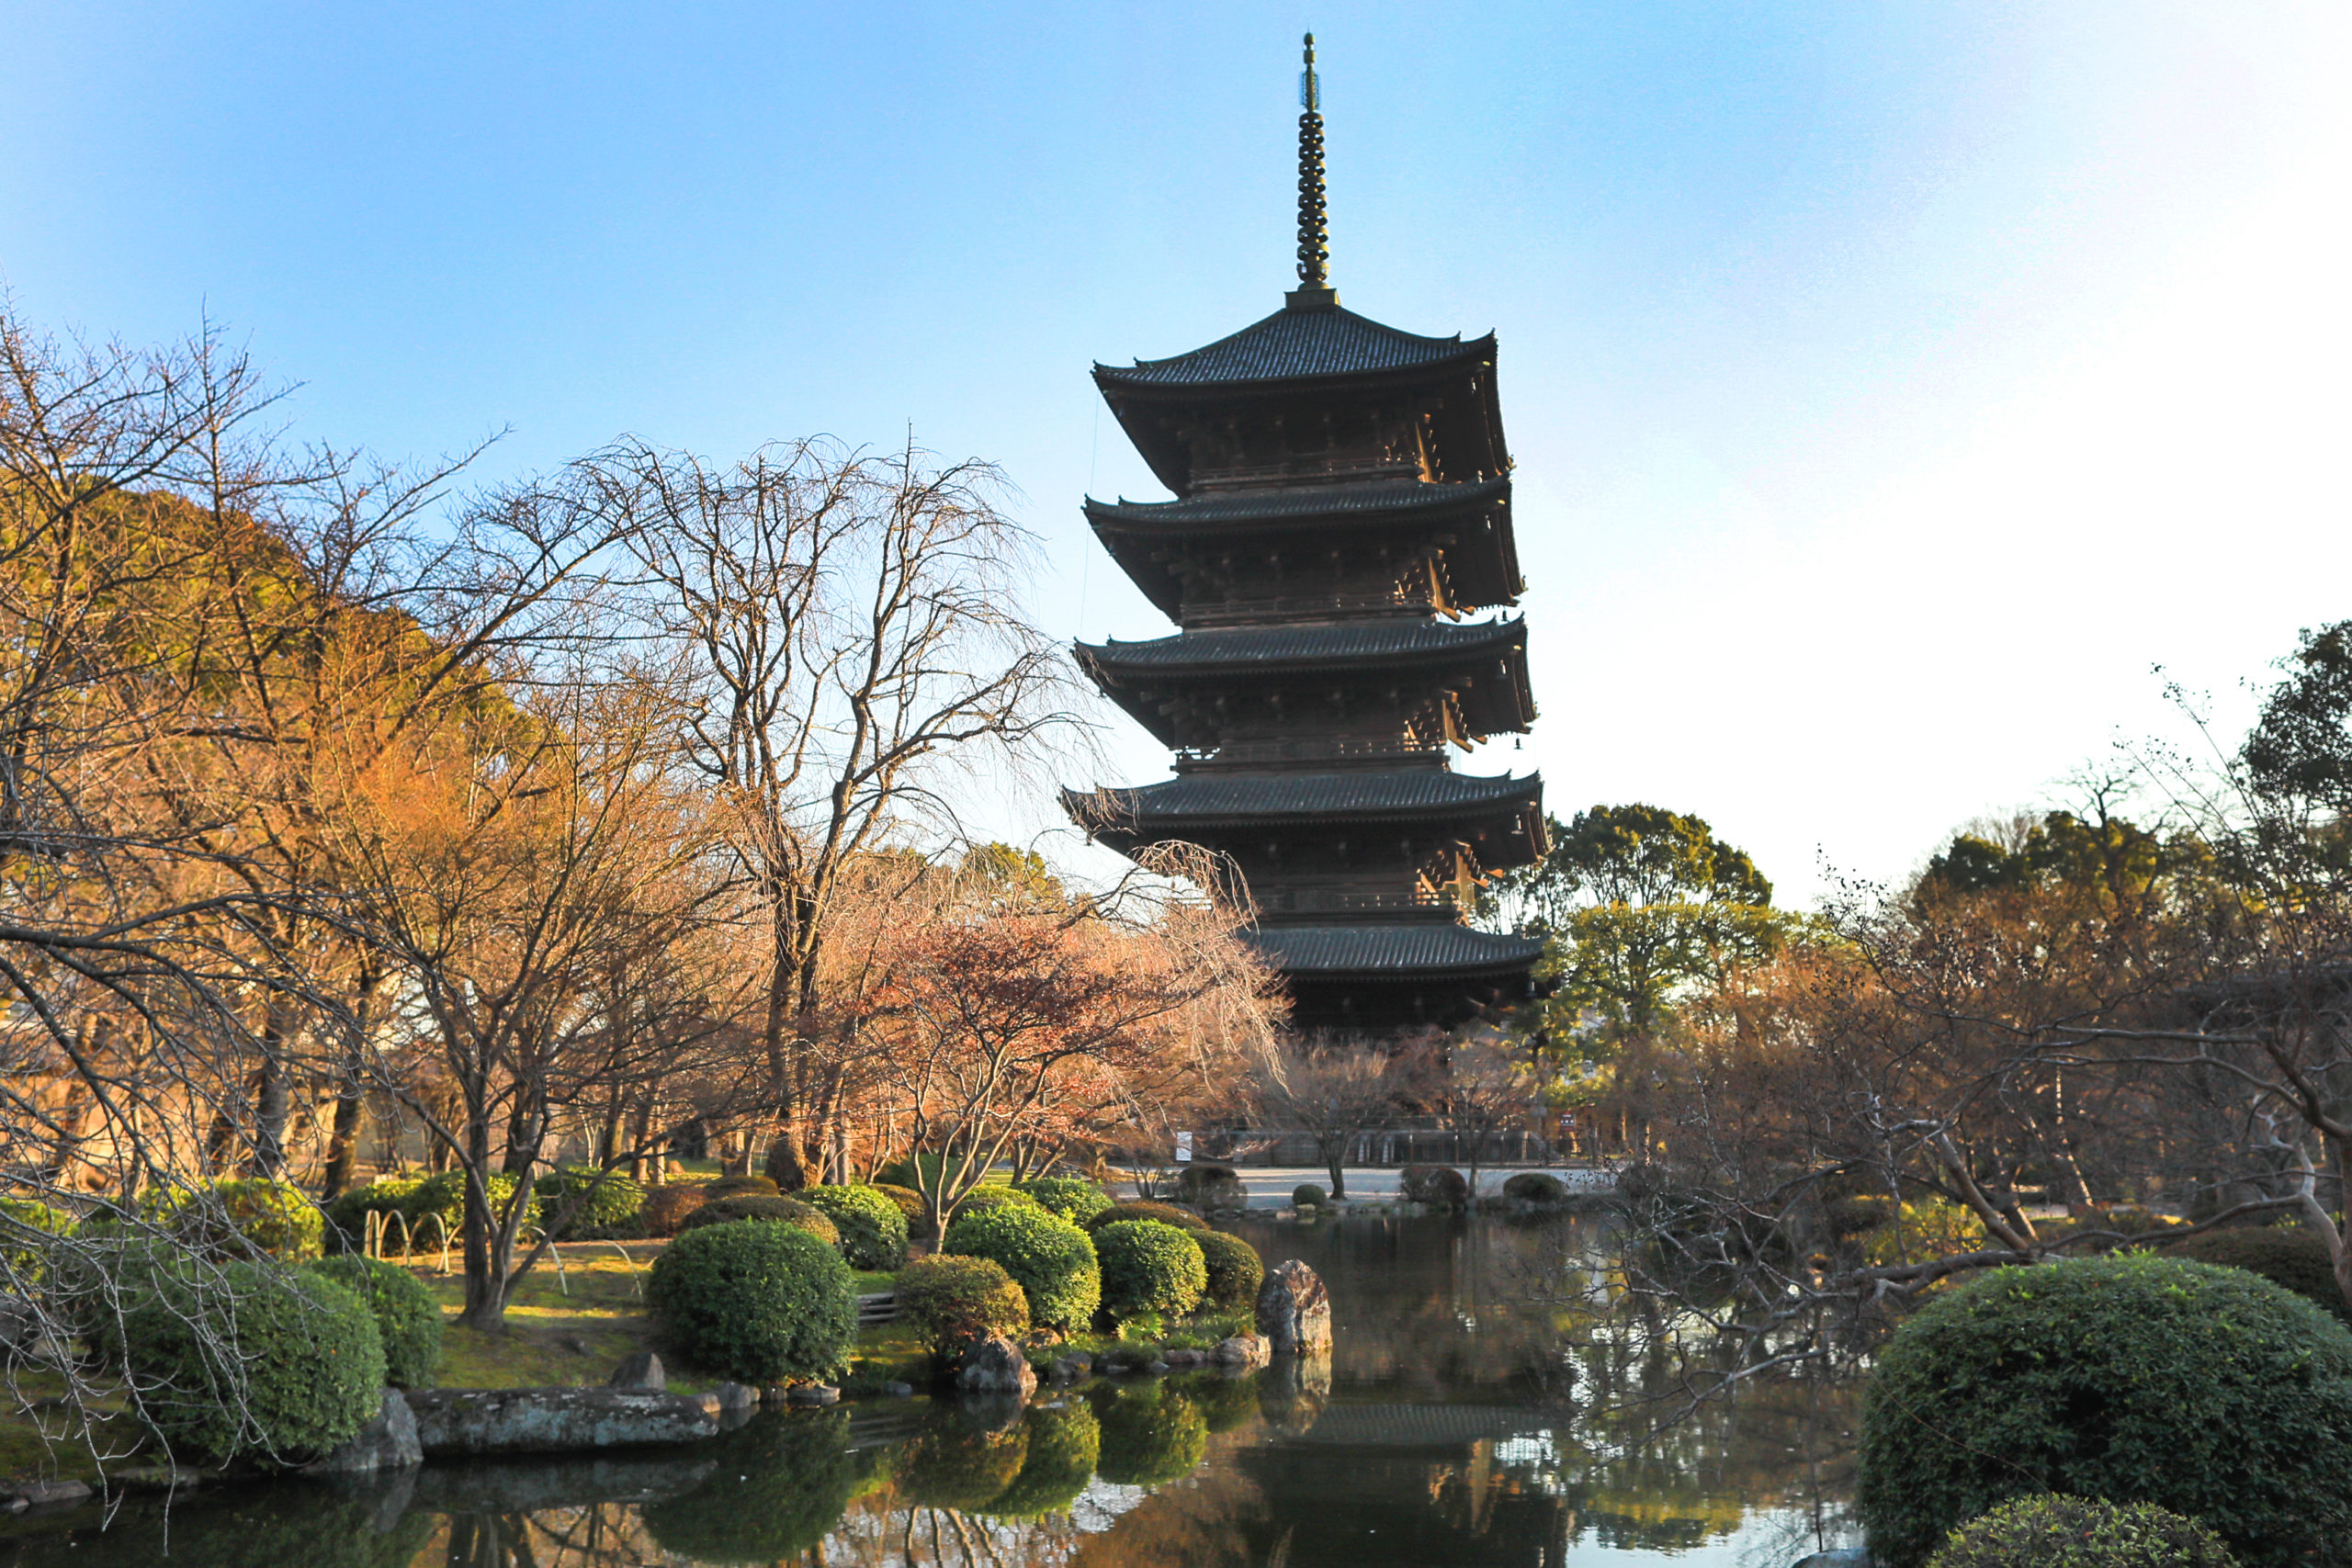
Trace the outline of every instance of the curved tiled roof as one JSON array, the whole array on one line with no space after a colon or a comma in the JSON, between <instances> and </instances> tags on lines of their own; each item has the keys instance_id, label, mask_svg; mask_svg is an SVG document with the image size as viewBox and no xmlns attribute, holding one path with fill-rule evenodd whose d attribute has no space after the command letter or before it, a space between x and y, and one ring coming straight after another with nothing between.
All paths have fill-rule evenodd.
<instances>
[{"instance_id":1,"label":"curved tiled roof","mask_svg":"<svg viewBox=\"0 0 2352 1568\"><path fill-rule=\"evenodd\" d=\"M1445 338L1424 337L1398 331L1338 307L1325 309L1281 310L1235 333L1190 353L1155 361L1139 361L1130 367L1096 366L1097 380L1133 386L1209 386L1409 369L1491 355L1491 337L1464 344L1458 334Z\"/></svg>"},{"instance_id":2,"label":"curved tiled roof","mask_svg":"<svg viewBox=\"0 0 2352 1568\"><path fill-rule=\"evenodd\" d=\"M1358 517L1374 514L1408 513L1507 502L1511 485L1508 475L1482 480L1447 483L1408 479L1291 487L1249 491L1218 493L1164 502L1102 502L1087 497L1083 507L1092 521L1172 526L1270 523L1326 517Z\"/></svg>"},{"instance_id":3,"label":"curved tiled roof","mask_svg":"<svg viewBox=\"0 0 2352 1568\"><path fill-rule=\"evenodd\" d=\"M1099 828L1148 821L1227 819L1237 821L1343 815L1355 818L1441 816L1485 807L1531 805L1541 797L1541 774L1482 777L1425 768L1408 771L1281 774L1269 776L1184 775L1148 786L1063 792L1064 806L1083 824Z\"/></svg>"},{"instance_id":4,"label":"curved tiled roof","mask_svg":"<svg viewBox=\"0 0 2352 1568\"><path fill-rule=\"evenodd\" d=\"M1524 618L1464 625L1439 620L1376 619L1329 624L1197 632L1148 640L1076 646L1081 658L1092 664L1121 670L1211 670L1238 672L1269 666L1377 661L1430 655L1469 654L1519 643L1524 637Z\"/></svg>"},{"instance_id":5,"label":"curved tiled roof","mask_svg":"<svg viewBox=\"0 0 2352 1568\"><path fill-rule=\"evenodd\" d=\"M1542 940L1498 934L1451 924L1396 924L1360 926L1267 926L1243 934L1285 975L1344 974L1372 971L1441 972L1521 970L1531 966L1544 951Z\"/></svg>"}]
</instances>

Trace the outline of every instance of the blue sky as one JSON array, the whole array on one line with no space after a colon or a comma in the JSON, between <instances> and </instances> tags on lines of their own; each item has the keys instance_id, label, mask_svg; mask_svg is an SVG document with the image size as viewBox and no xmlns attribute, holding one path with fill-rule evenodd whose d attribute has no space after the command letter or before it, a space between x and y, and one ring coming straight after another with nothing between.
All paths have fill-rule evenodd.
<instances>
[{"instance_id":1,"label":"blue sky","mask_svg":"<svg viewBox=\"0 0 2352 1568\"><path fill-rule=\"evenodd\" d=\"M1350 307L1412 332L1498 332L1542 724L1465 766L1543 768L1554 810L1643 798L1704 814L1802 902L1830 874L1898 875L1967 818L2042 800L2116 740L2176 729L2163 681L2209 691L2224 730L2301 626L2352 615L2352 537L2343 496L2347 28L2342 6L2128 0L2002 4L924 6L94 6L16 3L0 68L0 278L33 322L138 342L185 334L208 311L300 390L293 434L425 456L508 429L477 469L485 483L548 467L626 431L720 456L812 431L1001 461L1056 569L1037 608L1058 634L1143 637L1166 629L1083 534L1079 496L1160 493L1094 402L1088 364L1182 352L1255 320L1288 288L1297 39L1319 34L1329 127L1334 279ZM1106 766L1125 783L1160 776L1165 759L1125 725ZM1005 801L1004 830L1024 838L1053 820L1041 802Z\"/></svg>"}]
</instances>

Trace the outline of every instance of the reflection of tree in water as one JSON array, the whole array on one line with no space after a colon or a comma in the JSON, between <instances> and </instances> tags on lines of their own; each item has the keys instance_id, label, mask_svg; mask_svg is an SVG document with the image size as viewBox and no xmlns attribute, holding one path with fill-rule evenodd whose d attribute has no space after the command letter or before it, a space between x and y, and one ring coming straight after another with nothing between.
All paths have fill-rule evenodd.
<instances>
[{"instance_id":1,"label":"reflection of tree in water","mask_svg":"<svg viewBox=\"0 0 2352 1568\"><path fill-rule=\"evenodd\" d=\"M824 1540L859 1484L874 1470L876 1456L849 1449L849 1412L838 1410L780 1413L758 1419L727 1438L713 1477L684 1495L644 1506L643 1521L656 1541L672 1553L709 1563L768 1563L795 1556Z\"/></svg>"}]
</instances>

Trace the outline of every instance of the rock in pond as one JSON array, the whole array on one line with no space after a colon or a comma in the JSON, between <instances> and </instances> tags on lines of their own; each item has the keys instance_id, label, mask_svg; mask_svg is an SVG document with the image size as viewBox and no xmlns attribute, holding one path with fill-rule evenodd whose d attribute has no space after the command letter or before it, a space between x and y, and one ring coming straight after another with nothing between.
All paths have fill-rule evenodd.
<instances>
[{"instance_id":1,"label":"rock in pond","mask_svg":"<svg viewBox=\"0 0 2352 1568\"><path fill-rule=\"evenodd\" d=\"M1277 1355L1311 1355L1329 1350L1333 1339L1329 1292L1317 1272L1304 1262L1290 1258L1268 1271L1256 1301L1256 1320L1259 1335L1268 1341L1271 1351Z\"/></svg>"},{"instance_id":2,"label":"rock in pond","mask_svg":"<svg viewBox=\"0 0 2352 1568\"><path fill-rule=\"evenodd\" d=\"M326 1455L303 1468L307 1474L348 1474L402 1469L421 1464L424 1456L417 1421L406 1398L398 1389L383 1389L379 1413L366 1423L356 1435Z\"/></svg>"},{"instance_id":3,"label":"rock in pond","mask_svg":"<svg viewBox=\"0 0 2352 1568\"><path fill-rule=\"evenodd\" d=\"M14 1506L54 1506L77 1503L92 1496L91 1487L78 1480L36 1480L14 1483L0 1495L8 1497Z\"/></svg>"},{"instance_id":4,"label":"rock in pond","mask_svg":"<svg viewBox=\"0 0 2352 1568\"><path fill-rule=\"evenodd\" d=\"M658 1354L649 1351L639 1351L626 1358L618 1364L607 1381L609 1387L661 1391L666 1389L666 1371Z\"/></svg>"},{"instance_id":5,"label":"rock in pond","mask_svg":"<svg viewBox=\"0 0 2352 1568\"><path fill-rule=\"evenodd\" d=\"M1235 1335L1220 1342L1210 1353L1210 1359L1220 1367L1249 1369L1261 1368L1269 1364L1271 1354L1267 1341L1259 1335Z\"/></svg>"},{"instance_id":6,"label":"rock in pond","mask_svg":"<svg viewBox=\"0 0 2352 1568\"><path fill-rule=\"evenodd\" d=\"M720 1412L753 1409L761 1403L761 1394L759 1389L740 1383L729 1382L718 1384L706 1402L706 1407Z\"/></svg>"},{"instance_id":7,"label":"rock in pond","mask_svg":"<svg viewBox=\"0 0 2352 1568\"><path fill-rule=\"evenodd\" d=\"M956 1372L956 1386L961 1393L1015 1396L1025 1399L1035 1391L1036 1376L1021 1347L1002 1336L992 1336L976 1342L965 1352Z\"/></svg>"},{"instance_id":8,"label":"rock in pond","mask_svg":"<svg viewBox=\"0 0 2352 1568\"><path fill-rule=\"evenodd\" d=\"M820 1383L793 1385L787 1390L786 1397L789 1404L799 1406L827 1406L838 1404L841 1397L840 1389L834 1385Z\"/></svg>"},{"instance_id":9,"label":"rock in pond","mask_svg":"<svg viewBox=\"0 0 2352 1568\"><path fill-rule=\"evenodd\" d=\"M499 1390L443 1389L411 1392L407 1396L424 1454L431 1459L569 1452L695 1440L716 1435L718 1424L697 1397L637 1389L553 1387Z\"/></svg>"}]
</instances>

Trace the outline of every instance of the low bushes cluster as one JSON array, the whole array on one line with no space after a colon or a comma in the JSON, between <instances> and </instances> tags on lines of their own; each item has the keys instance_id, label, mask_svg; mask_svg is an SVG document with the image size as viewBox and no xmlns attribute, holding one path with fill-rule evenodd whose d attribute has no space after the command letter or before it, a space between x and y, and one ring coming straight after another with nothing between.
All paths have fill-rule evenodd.
<instances>
[{"instance_id":1,"label":"low bushes cluster","mask_svg":"<svg viewBox=\"0 0 2352 1568\"><path fill-rule=\"evenodd\" d=\"M1008 1186L992 1184L976 1187L956 1202L956 1216L1006 1207L1041 1209L1045 1207L1026 1193Z\"/></svg>"},{"instance_id":2,"label":"low bushes cluster","mask_svg":"<svg viewBox=\"0 0 2352 1568\"><path fill-rule=\"evenodd\" d=\"M1094 1183L1080 1178L1049 1177L1033 1179L1012 1184L1012 1190L1032 1199L1041 1206L1075 1224L1083 1225L1091 1217L1112 1206L1112 1200Z\"/></svg>"},{"instance_id":3,"label":"low bushes cluster","mask_svg":"<svg viewBox=\"0 0 2352 1568\"><path fill-rule=\"evenodd\" d=\"M218 1463L252 1453L281 1461L315 1457L346 1439L379 1411L386 1368L381 1338L368 1306L348 1289L307 1270L289 1273L272 1265L240 1261L211 1268L165 1269L153 1274L120 1323L119 1359L138 1398L137 1412L172 1450Z\"/></svg>"},{"instance_id":4,"label":"low bushes cluster","mask_svg":"<svg viewBox=\"0 0 2352 1568\"><path fill-rule=\"evenodd\" d=\"M1022 1287L1034 1325L1069 1333L1086 1325L1101 1302L1102 1274L1089 1234L1058 1216L1025 1200L957 1215L941 1242L944 1252L992 1258Z\"/></svg>"},{"instance_id":5,"label":"low bushes cluster","mask_svg":"<svg viewBox=\"0 0 2352 1568\"><path fill-rule=\"evenodd\" d=\"M2042 1494L2014 1501L1952 1532L1929 1562L1928 1568L2238 1568L2237 1560L2218 1537L2199 1522L2146 1504L2121 1505L2103 1500Z\"/></svg>"},{"instance_id":6,"label":"low bushes cluster","mask_svg":"<svg viewBox=\"0 0 2352 1568\"><path fill-rule=\"evenodd\" d=\"M1097 1228L1092 1235L1102 1274L1102 1305L1116 1319L1123 1321L1148 1316L1177 1316L1192 1311L1207 1289L1207 1275L1203 1248L1193 1234L1159 1221L1121 1221Z\"/></svg>"},{"instance_id":7,"label":"low bushes cluster","mask_svg":"<svg viewBox=\"0 0 2352 1568\"><path fill-rule=\"evenodd\" d=\"M928 1218L928 1204L922 1194L909 1187L877 1180L870 1184L873 1190L888 1198L898 1206L906 1218L911 1232L922 1226Z\"/></svg>"},{"instance_id":8,"label":"low bushes cluster","mask_svg":"<svg viewBox=\"0 0 2352 1568\"><path fill-rule=\"evenodd\" d=\"M2013 1497L2043 1491L2148 1503L2204 1521L2250 1564L2286 1564L2352 1531L2352 1331L2303 1298L2244 1271L2138 1254L1990 1271L1930 1301L1902 1326L1882 1355L1866 1395L1858 1502L1877 1561L1890 1568L1917 1568L1956 1527Z\"/></svg>"},{"instance_id":9,"label":"low bushes cluster","mask_svg":"<svg viewBox=\"0 0 2352 1568\"><path fill-rule=\"evenodd\" d=\"M418 1250L440 1246L445 1235L453 1240L462 1235L466 1186L462 1171L451 1170L423 1178L386 1177L344 1194L330 1202L325 1209L329 1235L337 1251L360 1248L369 1212L398 1215L404 1224L409 1244ZM512 1173L493 1172L485 1188L493 1215L503 1214L514 1199L517 1183ZM537 1192L526 1196L523 1224L535 1227L543 1218ZM401 1232L396 1228L391 1245L401 1246Z\"/></svg>"},{"instance_id":10,"label":"low bushes cluster","mask_svg":"<svg viewBox=\"0 0 2352 1568\"><path fill-rule=\"evenodd\" d=\"M1408 1165L1400 1173L1401 1195L1408 1201L1430 1206L1458 1209L1467 1206L1469 1193L1466 1180L1458 1170L1443 1166Z\"/></svg>"},{"instance_id":11,"label":"low bushes cluster","mask_svg":"<svg viewBox=\"0 0 2352 1568\"><path fill-rule=\"evenodd\" d=\"M780 1224L804 1231L829 1247L839 1249L840 1231L826 1214L798 1199L748 1194L715 1199L697 1207L680 1222L677 1234L682 1237L701 1229L745 1221Z\"/></svg>"},{"instance_id":12,"label":"low bushes cluster","mask_svg":"<svg viewBox=\"0 0 2352 1568\"><path fill-rule=\"evenodd\" d=\"M265 1253L291 1262L320 1256L326 1222L322 1213L304 1191L290 1182L264 1179L228 1179L202 1184L176 1184L154 1189L143 1195L140 1206L143 1219L172 1233L185 1245L215 1256L229 1257Z\"/></svg>"},{"instance_id":13,"label":"low bushes cluster","mask_svg":"<svg viewBox=\"0 0 2352 1568\"><path fill-rule=\"evenodd\" d=\"M1093 1230L1109 1224L1136 1220L1152 1220L1190 1230L1200 1231L1208 1229L1206 1220L1192 1211L1166 1203L1148 1201L1131 1201L1117 1203L1098 1212L1085 1222L1086 1228Z\"/></svg>"},{"instance_id":14,"label":"low bushes cluster","mask_svg":"<svg viewBox=\"0 0 2352 1568\"><path fill-rule=\"evenodd\" d=\"M19 1289L41 1273L46 1240L74 1231L76 1217L66 1212L30 1199L0 1198L0 1269L6 1269L6 1279L0 1279L0 1289L12 1283Z\"/></svg>"},{"instance_id":15,"label":"low bushes cluster","mask_svg":"<svg viewBox=\"0 0 2352 1568\"><path fill-rule=\"evenodd\" d=\"M692 1363L741 1382L762 1383L830 1379L844 1366L857 1331L852 1272L831 1244L790 1224L726 1222L685 1231L659 1255L650 1270L648 1301L672 1339Z\"/></svg>"},{"instance_id":16,"label":"low bushes cluster","mask_svg":"<svg viewBox=\"0 0 2352 1568\"><path fill-rule=\"evenodd\" d=\"M1253 1307L1266 1271L1262 1259L1251 1244L1224 1232L1205 1231L1190 1234L1203 1253L1205 1273L1204 1304L1223 1312L1245 1311Z\"/></svg>"},{"instance_id":17,"label":"low bushes cluster","mask_svg":"<svg viewBox=\"0 0 2352 1568\"><path fill-rule=\"evenodd\" d=\"M307 1271L348 1290L367 1305L376 1324L383 1351L386 1382L405 1389L432 1388L442 1353L444 1332L443 1314L424 1284L404 1269L356 1254L326 1258L308 1265Z\"/></svg>"},{"instance_id":18,"label":"low bushes cluster","mask_svg":"<svg viewBox=\"0 0 2352 1568\"><path fill-rule=\"evenodd\" d=\"M1019 1285L1001 1265L988 1258L939 1254L911 1261L895 1278L895 1295L899 1319L908 1324L928 1349L944 1359L954 1356L973 1340L999 1335L1018 1342L1026 1337L1032 1325L1026 1298Z\"/></svg>"},{"instance_id":19,"label":"low bushes cluster","mask_svg":"<svg viewBox=\"0 0 2352 1568\"><path fill-rule=\"evenodd\" d=\"M1291 1196L1293 1206L1299 1209L1320 1208L1328 1205L1329 1201L1329 1193L1318 1184L1308 1183L1295 1187Z\"/></svg>"},{"instance_id":20,"label":"low bushes cluster","mask_svg":"<svg viewBox=\"0 0 2352 1568\"><path fill-rule=\"evenodd\" d=\"M1560 1179L1547 1172L1520 1172L1508 1179L1502 1188L1503 1196L1509 1200L1540 1205L1550 1206L1565 1203L1568 1197L1567 1190Z\"/></svg>"},{"instance_id":21,"label":"low bushes cluster","mask_svg":"<svg viewBox=\"0 0 2352 1568\"><path fill-rule=\"evenodd\" d=\"M554 1234L557 1240L626 1238L642 1234L638 1221L645 1201L646 1188L621 1171L566 1166L545 1172L532 1185L538 1205L551 1224L570 1211Z\"/></svg>"},{"instance_id":22,"label":"low bushes cluster","mask_svg":"<svg viewBox=\"0 0 2352 1568\"><path fill-rule=\"evenodd\" d=\"M871 1271L895 1271L907 1261L909 1224L898 1203L870 1186L840 1185L808 1188L796 1194L797 1201L823 1213L837 1227L839 1250L854 1269Z\"/></svg>"},{"instance_id":23,"label":"low bushes cluster","mask_svg":"<svg viewBox=\"0 0 2352 1568\"><path fill-rule=\"evenodd\" d=\"M2209 1232L2164 1247L2163 1254L2218 1266L2243 1269L2309 1299L2341 1320L2352 1321L2352 1310L2336 1282L2328 1247L2318 1235L2300 1224L2292 1227L2240 1228Z\"/></svg>"},{"instance_id":24,"label":"low bushes cluster","mask_svg":"<svg viewBox=\"0 0 2352 1568\"><path fill-rule=\"evenodd\" d=\"M943 1161L943 1156L934 1153L923 1153L889 1161L876 1169L874 1179L876 1184L896 1186L921 1192L933 1190L939 1186L944 1162L948 1185L952 1186L963 1168L962 1161Z\"/></svg>"}]
</instances>

